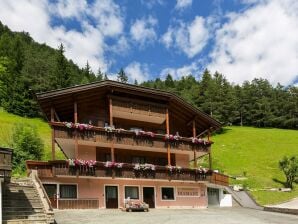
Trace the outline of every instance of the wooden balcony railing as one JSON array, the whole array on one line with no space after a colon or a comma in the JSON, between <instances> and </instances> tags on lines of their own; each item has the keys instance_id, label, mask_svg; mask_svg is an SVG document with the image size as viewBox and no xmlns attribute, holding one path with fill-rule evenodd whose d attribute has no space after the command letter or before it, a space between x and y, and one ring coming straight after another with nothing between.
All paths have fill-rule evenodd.
<instances>
[{"instance_id":1,"label":"wooden balcony railing","mask_svg":"<svg viewBox=\"0 0 298 224\"><path fill-rule=\"evenodd\" d=\"M107 147L113 141L114 145L118 147L138 147L159 148L166 149L169 143L172 149L194 151L192 150L203 151L208 151L212 142L205 144L204 143L200 144L192 142L192 139L184 137L180 137L179 140L165 140L165 135L159 134L154 134L154 136L147 136L141 135L137 136L134 131L130 131L121 129L117 129L109 131L102 127L97 127L93 126L87 130L86 129L79 131L81 130L66 127L63 122L51 122L52 127L54 128L55 138L75 139L76 133L78 140L97 142L102 145Z\"/></svg>"},{"instance_id":2,"label":"wooden balcony railing","mask_svg":"<svg viewBox=\"0 0 298 224\"><path fill-rule=\"evenodd\" d=\"M12 151L11 149L3 148L0 147L0 178L4 179L4 181L9 181L11 176L12 166Z\"/></svg>"},{"instance_id":3,"label":"wooden balcony railing","mask_svg":"<svg viewBox=\"0 0 298 224\"><path fill-rule=\"evenodd\" d=\"M40 178L43 178L59 176L80 176L101 177L121 179L123 178L134 179L149 179L170 180L189 181L209 181L213 183L228 186L228 177L222 174L216 173L210 170L203 172L196 169L182 168L173 168L172 171L167 167L163 166L155 166L154 170L149 169L143 170L135 170L135 164L124 163L121 168L113 167L105 167L106 162L97 162L95 166L91 167L83 166L69 166L68 162L64 161L51 161L47 162L47 164L34 161L27 161L27 169L37 169L38 174Z\"/></svg>"}]
</instances>

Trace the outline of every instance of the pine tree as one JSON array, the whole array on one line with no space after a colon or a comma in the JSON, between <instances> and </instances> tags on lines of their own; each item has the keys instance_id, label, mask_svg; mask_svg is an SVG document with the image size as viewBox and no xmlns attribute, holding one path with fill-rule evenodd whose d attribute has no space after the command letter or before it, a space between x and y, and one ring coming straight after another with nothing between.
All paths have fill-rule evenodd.
<instances>
[{"instance_id":1,"label":"pine tree","mask_svg":"<svg viewBox=\"0 0 298 224\"><path fill-rule=\"evenodd\" d=\"M53 86L54 84L55 88L64 88L70 86L70 75L67 66L67 61L64 55L64 51L65 52L62 42L58 48L58 52L56 60L56 70L54 76L54 81Z\"/></svg>"},{"instance_id":2,"label":"pine tree","mask_svg":"<svg viewBox=\"0 0 298 224\"><path fill-rule=\"evenodd\" d=\"M128 77L124 71L122 67L119 72L118 71L117 80L118 82L127 83L128 81Z\"/></svg>"},{"instance_id":3,"label":"pine tree","mask_svg":"<svg viewBox=\"0 0 298 224\"><path fill-rule=\"evenodd\" d=\"M175 84L173 79L171 75L169 73L166 77L165 82L165 87L170 88L174 88L174 86Z\"/></svg>"},{"instance_id":4,"label":"pine tree","mask_svg":"<svg viewBox=\"0 0 298 224\"><path fill-rule=\"evenodd\" d=\"M98 81L102 81L104 77L104 74L102 73L100 68L99 68L97 73L96 80Z\"/></svg>"}]
</instances>

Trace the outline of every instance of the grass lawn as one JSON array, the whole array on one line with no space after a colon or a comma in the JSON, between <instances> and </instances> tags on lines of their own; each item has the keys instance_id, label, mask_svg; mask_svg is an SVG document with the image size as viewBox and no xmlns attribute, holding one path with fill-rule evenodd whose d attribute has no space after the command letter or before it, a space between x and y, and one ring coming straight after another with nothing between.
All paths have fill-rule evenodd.
<instances>
[{"instance_id":1,"label":"grass lawn","mask_svg":"<svg viewBox=\"0 0 298 224\"><path fill-rule=\"evenodd\" d=\"M258 189L276 187L283 187L282 182L286 181L283 173L279 170L278 161L285 155L298 155L298 130L268 129L264 129L249 127L227 127L223 134L216 135L212 138L215 143L212 147L213 159L213 168L221 170L230 175L241 176L245 173L248 179L243 181L232 181L236 183L241 183L252 189ZM296 184L294 189L291 193L283 192L253 191L252 194L260 204L271 204L285 201L298 196L298 185Z\"/></svg>"},{"instance_id":2,"label":"grass lawn","mask_svg":"<svg viewBox=\"0 0 298 224\"><path fill-rule=\"evenodd\" d=\"M245 171L248 179L244 181L232 181L236 183L242 183L252 189L259 189L269 187L284 187L281 183L285 178L278 167L278 161L285 155L291 155L298 154L298 131L293 130L273 129L263 129L248 127L228 127L223 134L219 134L212 137L212 139L215 143L212 147L213 167L230 175L242 175ZM51 133L49 125L41 119L37 118L29 119L7 113L0 108L0 146L9 146L10 141L13 128L15 124L20 123L30 124L36 126L39 133L44 142L45 146L44 160L51 160ZM295 190L290 193L259 191L252 192L253 195L260 204L270 204L285 201L291 198L298 197L298 186L296 183ZM56 154L58 159L63 159L64 157L60 150L56 147L57 151Z\"/></svg>"}]
</instances>

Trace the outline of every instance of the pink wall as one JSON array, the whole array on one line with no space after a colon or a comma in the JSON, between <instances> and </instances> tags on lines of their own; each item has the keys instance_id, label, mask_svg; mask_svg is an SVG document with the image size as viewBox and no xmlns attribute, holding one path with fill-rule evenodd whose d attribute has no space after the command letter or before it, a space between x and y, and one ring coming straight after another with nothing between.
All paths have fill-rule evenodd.
<instances>
[{"instance_id":1,"label":"pink wall","mask_svg":"<svg viewBox=\"0 0 298 224\"><path fill-rule=\"evenodd\" d=\"M207 190L206 186L202 183L194 183L167 181L134 180L109 179L75 178L53 178L51 179L42 179L42 182L51 183L57 183L78 184L78 198L99 198L99 204L100 208L105 208L105 204L104 189L105 185L114 185L118 186L119 207L122 207L124 203L124 186L127 185L139 186L139 191L140 201L142 201L142 186L155 186L155 204L157 208L206 208L208 203L207 198ZM174 187L175 195L175 200L172 201L168 200L161 200L161 187ZM199 191L198 196L193 197L191 196L177 196L177 189L183 187L183 189L191 188L195 188Z\"/></svg>"}]
</instances>

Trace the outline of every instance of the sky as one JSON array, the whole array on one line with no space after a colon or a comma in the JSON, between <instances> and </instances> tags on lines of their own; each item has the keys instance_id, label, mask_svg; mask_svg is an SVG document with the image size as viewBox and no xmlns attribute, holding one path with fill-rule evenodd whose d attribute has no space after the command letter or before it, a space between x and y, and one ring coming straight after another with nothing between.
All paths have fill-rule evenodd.
<instances>
[{"instance_id":1,"label":"sky","mask_svg":"<svg viewBox=\"0 0 298 224\"><path fill-rule=\"evenodd\" d=\"M14 31L27 31L35 41L57 48L61 42L66 48L65 56L83 68L88 62L95 73L100 69L108 74L110 79L115 79L118 71L123 68L128 76L130 82L151 80L159 77L163 79L169 72L176 80L192 73L198 80L203 72L207 67L213 74L216 70L221 73L232 83L239 84L246 80L251 80L255 78L267 78L274 86L278 83L285 85L298 85L298 0L162 0L20 0L16 1L6 0L0 0L0 21Z\"/></svg>"}]
</instances>

